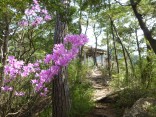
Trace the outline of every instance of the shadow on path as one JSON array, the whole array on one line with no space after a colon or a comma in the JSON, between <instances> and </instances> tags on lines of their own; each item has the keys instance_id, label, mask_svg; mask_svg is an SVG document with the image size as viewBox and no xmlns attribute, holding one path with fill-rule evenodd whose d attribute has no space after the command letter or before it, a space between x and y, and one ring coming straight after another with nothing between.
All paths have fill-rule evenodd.
<instances>
[{"instance_id":1,"label":"shadow on path","mask_svg":"<svg viewBox=\"0 0 156 117\"><path fill-rule=\"evenodd\" d=\"M109 85L109 78L105 77L103 77L101 72L99 70L95 69L93 69L88 78L92 85L94 90L93 97L94 102L95 100L95 107L93 109L86 117L116 117L114 109L112 106L112 101L114 100L110 100L110 99L106 97L112 93L112 90Z\"/></svg>"}]
</instances>

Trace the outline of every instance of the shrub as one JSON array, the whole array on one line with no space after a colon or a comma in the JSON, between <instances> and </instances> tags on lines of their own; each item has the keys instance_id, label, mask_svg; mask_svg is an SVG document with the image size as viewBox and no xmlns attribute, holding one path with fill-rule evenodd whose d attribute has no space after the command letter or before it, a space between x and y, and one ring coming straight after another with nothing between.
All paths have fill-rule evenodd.
<instances>
[{"instance_id":1,"label":"shrub","mask_svg":"<svg viewBox=\"0 0 156 117\"><path fill-rule=\"evenodd\" d=\"M71 108L72 106L70 116L73 117L82 117L86 114L91 110L93 106L92 93L91 84L87 81L86 77L88 69L86 65L82 65L79 60L74 60L76 61L73 61L70 65L68 69L69 79L70 92L71 100Z\"/></svg>"}]
</instances>

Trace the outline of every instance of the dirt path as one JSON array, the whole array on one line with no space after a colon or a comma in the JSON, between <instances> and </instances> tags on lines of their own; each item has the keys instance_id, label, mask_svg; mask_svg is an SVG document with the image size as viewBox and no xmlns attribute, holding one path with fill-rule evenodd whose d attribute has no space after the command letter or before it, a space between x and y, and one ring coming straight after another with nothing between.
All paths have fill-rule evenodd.
<instances>
[{"instance_id":1,"label":"dirt path","mask_svg":"<svg viewBox=\"0 0 156 117\"><path fill-rule=\"evenodd\" d=\"M99 70L95 69L96 70L93 70L88 78L89 78L89 80L92 84L94 89L94 93L93 100L96 102L101 99L105 97L111 93L112 93L112 89L109 86L109 79L107 78L102 77L102 73ZM111 104L107 102L104 102L100 103L96 103L95 107L94 108L86 117L116 117L115 114L114 110Z\"/></svg>"}]
</instances>

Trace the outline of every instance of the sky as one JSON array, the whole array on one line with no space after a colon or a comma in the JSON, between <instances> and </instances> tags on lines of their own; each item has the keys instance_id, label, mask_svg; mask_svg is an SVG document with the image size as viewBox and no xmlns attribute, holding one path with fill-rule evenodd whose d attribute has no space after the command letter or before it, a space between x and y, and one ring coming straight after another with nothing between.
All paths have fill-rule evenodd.
<instances>
[{"instance_id":1,"label":"sky","mask_svg":"<svg viewBox=\"0 0 156 117\"><path fill-rule=\"evenodd\" d=\"M86 34L89 39L89 41L86 45L86 46L95 47L95 38L92 24L89 22L89 24L88 29ZM104 37L105 38L104 32L102 32L100 36L98 38L98 45L101 45L102 44L101 41ZM144 36L142 30L140 30L142 29L138 30L138 38L139 40L143 38ZM99 49L101 49L107 50L107 45L105 44L106 45L98 46ZM86 29L86 25L82 25L82 33L85 34ZM123 4L124 4L128 1L130 0L116 0L118 1ZM135 55L138 55L137 47L136 46L132 47L135 48L136 51L132 53ZM141 47L145 47L147 45L143 44L140 44ZM78 19L76 19L72 22L76 22L74 23L78 22ZM128 23L126 27L130 25ZM126 46L125 42L124 45ZM133 39L135 38L130 38ZM86 13L85 15L87 15ZM96 24L96 21L95 22ZM97 24L98 26L98 23Z\"/></svg>"},{"instance_id":2,"label":"sky","mask_svg":"<svg viewBox=\"0 0 156 117\"><path fill-rule=\"evenodd\" d=\"M95 47L95 39L93 31L93 27L92 26L88 26L87 35L89 39L89 42L86 44L89 46ZM103 36L105 36L101 34L98 38L98 44L101 45L101 42ZM82 26L82 33L85 33L86 27L84 26ZM127 2L127 0L117 0L122 3L123 3L123 4ZM105 49L105 51L107 47L105 46L101 46L103 47L98 46L98 48Z\"/></svg>"},{"instance_id":3,"label":"sky","mask_svg":"<svg viewBox=\"0 0 156 117\"><path fill-rule=\"evenodd\" d=\"M95 39L93 31L93 29L90 25L87 31L87 37L89 38L89 42L85 45L88 46L95 47ZM141 40L139 39L143 38L143 33L141 29L139 30L138 31L138 39ZM98 44L101 45L101 42L102 39L104 35L101 34L98 38ZM107 45L102 45L103 46L98 46L99 49L102 49L107 50ZM82 33L85 33L85 29L86 29L83 25L82 27ZM137 55L138 55L138 51L136 51L132 54ZM139 45L142 46L147 46L145 45Z\"/></svg>"},{"instance_id":4,"label":"sky","mask_svg":"<svg viewBox=\"0 0 156 117\"><path fill-rule=\"evenodd\" d=\"M95 40L93 28L92 26L88 26L87 35L89 39L89 42L85 45L95 47ZM103 37L105 37L103 33L101 33L101 34L98 38L98 45L101 45L101 41ZM143 34L142 30L138 30L138 38L140 39L144 37L142 36ZM98 48L103 49L105 49L106 51L107 47L106 45L103 46L98 46ZM82 26L82 33L85 33L86 27L87 26ZM126 0L117 0L120 2L124 4L124 3L128 1Z\"/></svg>"}]
</instances>

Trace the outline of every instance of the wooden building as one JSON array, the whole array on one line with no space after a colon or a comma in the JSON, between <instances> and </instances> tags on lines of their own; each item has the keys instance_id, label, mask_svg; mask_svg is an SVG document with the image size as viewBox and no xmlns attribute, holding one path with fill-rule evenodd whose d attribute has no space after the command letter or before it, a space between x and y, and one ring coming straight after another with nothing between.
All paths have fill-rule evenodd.
<instances>
[{"instance_id":1,"label":"wooden building","mask_svg":"<svg viewBox=\"0 0 156 117\"><path fill-rule=\"evenodd\" d=\"M95 48L94 48L90 46L84 46L83 49L84 63L88 62L87 63L90 61L88 60L92 60L94 63L95 52ZM96 53L96 57L98 65L102 65L102 66L106 64L107 55L107 51L106 50L97 48Z\"/></svg>"}]
</instances>

